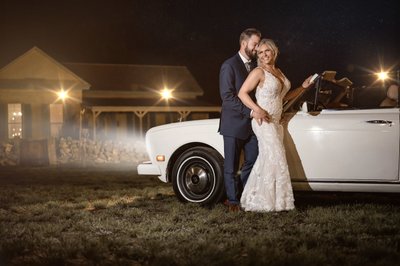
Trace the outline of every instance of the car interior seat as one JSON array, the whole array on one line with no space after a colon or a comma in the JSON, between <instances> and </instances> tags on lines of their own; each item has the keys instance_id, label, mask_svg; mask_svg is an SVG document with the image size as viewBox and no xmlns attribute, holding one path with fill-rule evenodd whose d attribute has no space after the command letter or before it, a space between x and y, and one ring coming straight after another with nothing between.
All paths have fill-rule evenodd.
<instances>
[{"instance_id":1,"label":"car interior seat","mask_svg":"<svg viewBox=\"0 0 400 266\"><path fill-rule=\"evenodd\" d=\"M380 107L394 107L397 105L398 97L399 86L395 84L392 84L388 89L386 94L386 98L380 103Z\"/></svg>"}]
</instances>

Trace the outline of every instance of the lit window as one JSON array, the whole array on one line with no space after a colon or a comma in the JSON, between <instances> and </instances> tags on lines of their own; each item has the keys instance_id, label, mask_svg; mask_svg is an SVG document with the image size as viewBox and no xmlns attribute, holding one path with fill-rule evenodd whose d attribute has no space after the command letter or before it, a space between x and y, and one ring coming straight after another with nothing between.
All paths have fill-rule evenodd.
<instances>
[{"instance_id":1,"label":"lit window","mask_svg":"<svg viewBox=\"0 0 400 266\"><path fill-rule=\"evenodd\" d=\"M14 137L22 138L22 108L21 104L8 104L8 134L9 138L16 138Z\"/></svg>"}]
</instances>

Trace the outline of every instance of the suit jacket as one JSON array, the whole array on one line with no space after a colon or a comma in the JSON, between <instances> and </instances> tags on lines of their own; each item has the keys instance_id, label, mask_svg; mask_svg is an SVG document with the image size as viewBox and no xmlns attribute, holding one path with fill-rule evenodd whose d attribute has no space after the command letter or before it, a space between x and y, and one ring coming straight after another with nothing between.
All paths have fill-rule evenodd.
<instances>
[{"instance_id":1,"label":"suit jacket","mask_svg":"<svg viewBox=\"0 0 400 266\"><path fill-rule=\"evenodd\" d=\"M220 94L222 101L222 108L219 129L220 135L235 137L241 139L247 139L252 133L251 124L250 109L243 104L237 95L248 74L247 70L243 62L238 53L225 61L222 65L220 71L219 82ZM254 99L254 92L250 96Z\"/></svg>"}]
</instances>

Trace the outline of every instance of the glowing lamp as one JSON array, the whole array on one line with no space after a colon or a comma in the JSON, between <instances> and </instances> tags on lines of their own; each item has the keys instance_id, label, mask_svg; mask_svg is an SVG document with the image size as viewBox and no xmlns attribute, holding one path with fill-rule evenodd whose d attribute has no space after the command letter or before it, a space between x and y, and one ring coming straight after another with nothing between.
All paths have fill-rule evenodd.
<instances>
[{"instance_id":1,"label":"glowing lamp","mask_svg":"<svg viewBox=\"0 0 400 266\"><path fill-rule=\"evenodd\" d=\"M380 72L376 74L380 80L386 80L388 77L388 72L387 72L381 71L383 72Z\"/></svg>"},{"instance_id":2,"label":"glowing lamp","mask_svg":"<svg viewBox=\"0 0 400 266\"><path fill-rule=\"evenodd\" d=\"M166 89L166 88L162 90L161 93L160 93L163 99L167 100L171 98L172 98L172 91L168 89Z\"/></svg>"},{"instance_id":3,"label":"glowing lamp","mask_svg":"<svg viewBox=\"0 0 400 266\"><path fill-rule=\"evenodd\" d=\"M58 92L57 91L58 98L62 100L63 101L68 98L68 94L67 91L61 90Z\"/></svg>"}]
</instances>

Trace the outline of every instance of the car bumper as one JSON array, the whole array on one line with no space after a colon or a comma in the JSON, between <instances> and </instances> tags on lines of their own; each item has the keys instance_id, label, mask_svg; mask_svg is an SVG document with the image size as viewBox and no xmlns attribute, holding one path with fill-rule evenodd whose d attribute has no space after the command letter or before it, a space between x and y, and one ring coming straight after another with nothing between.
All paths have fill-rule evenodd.
<instances>
[{"instance_id":1,"label":"car bumper","mask_svg":"<svg viewBox=\"0 0 400 266\"><path fill-rule=\"evenodd\" d=\"M137 166L137 170L139 175L155 175L159 176L161 175L161 171L160 168L156 165L152 164L151 161L147 161L142 163Z\"/></svg>"}]
</instances>

